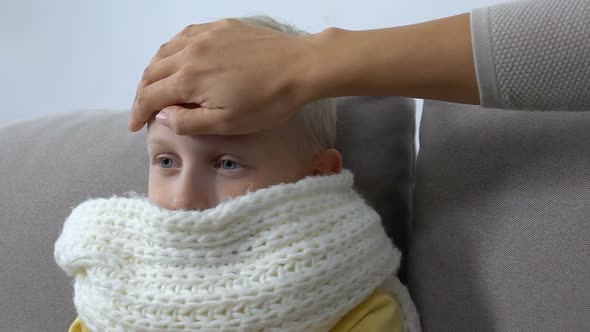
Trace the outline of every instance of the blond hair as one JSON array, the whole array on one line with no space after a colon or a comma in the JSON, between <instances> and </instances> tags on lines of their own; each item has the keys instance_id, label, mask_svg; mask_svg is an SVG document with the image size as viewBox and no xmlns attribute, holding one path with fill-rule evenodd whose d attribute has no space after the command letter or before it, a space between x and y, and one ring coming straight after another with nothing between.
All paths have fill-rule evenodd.
<instances>
[{"instance_id":1,"label":"blond hair","mask_svg":"<svg viewBox=\"0 0 590 332\"><path fill-rule=\"evenodd\" d=\"M313 149L326 149L335 147L337 114L334 99L327 98L314 101L306 104L294 114L291 120L302 127L305 133L305 138L307 145ZM254 16L238 18L238 20L251 25L270 29L294 35L303 35L308 33L286 23L282 23L268 16L260 16Z\"/></svg>"}]
</instances>

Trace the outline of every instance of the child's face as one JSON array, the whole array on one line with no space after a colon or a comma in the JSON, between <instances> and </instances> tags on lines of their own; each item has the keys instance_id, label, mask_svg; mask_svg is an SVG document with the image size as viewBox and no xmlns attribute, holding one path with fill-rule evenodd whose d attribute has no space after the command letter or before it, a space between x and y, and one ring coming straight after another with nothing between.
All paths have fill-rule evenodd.
<instances>
[{"instance_id":1,"label":"child's face","mask_svg":"<svg viewBox=\"0 0 590 332\"><path fill-rule=\"evenodd\" d=\"M148 134L148 152L150 160L148 197L161 207L169 209L202 210L214 207L224 200L275 184L294 182L308 175L339 173L342 167L340 154L334 149L324 150L316 153L304 151L293 128L286 123L267 131L252 134L231 136L202 135L194 136L181 136L176 134L166 126L154 121L150 126Z\"/></svg>"}]
</instances>

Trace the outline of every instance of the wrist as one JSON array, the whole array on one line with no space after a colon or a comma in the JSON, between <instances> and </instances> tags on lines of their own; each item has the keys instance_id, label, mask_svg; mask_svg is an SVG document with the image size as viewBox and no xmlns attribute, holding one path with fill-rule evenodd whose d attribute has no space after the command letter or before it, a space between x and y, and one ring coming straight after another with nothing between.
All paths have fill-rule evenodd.
<instances>
[{"instance_id":1,"label":"wrist","mask_svg":"<svg viewBox=\"0 0 590 332\"><path fill-rule=\"evenodd\" d=\"M306 85L311 100L330 97L360 95L385 95L392 91L392 81L383 79L391 75L385 73L385 71L398 63L392 59L397 59L399 53L397 48L387 48L382 41L384 37L383 30L376 30L354 31L337 28L329 28L319 33L309 36L309 42L312 47L306 59L307 65L303 81Z\"/></svg>"},{"instance_id":2,"label":"wrist","mask_svg":"<svg viewBox=\"0 0 590 332\"><path fill-rule=\"evenodd\" d=\"M403 81L391 74L400 70L399 65L403 63L399 45L394 44L393 40L397 34L398 28L394 28L354 31L335 28L329 28L318 34L316 42L321 45L319 54L317 58L318 68L314 77L316 88L323 97L327 97L363 95L392 95L400 89Z\"/></svg>"},{"instance_id":3,"label":"wrist","mask_svg":"<svg viewBox=\"0 0 590 332\"><path fill-rule=\"evenodd\" d=\"M306 64L304 72L303 70L302 82L305 86L307 100L313 100L344 95L347 94L342 91L346 84L349 72L352 68L349 66L347 58L350 54L350 48L342 47L343 41L350 37L350 31L338 28L328 28L319 33L306 36L309 47L309 51L303 59Z\"/></svg>"},{"instance_id":4,"label":"wrist","mask_svg":"<svg viewBox=\"0 0 590 332\"><path fill-rule=\"evenodd\" d=\"M341 95L340 90L340 86L346 74L341 69L346 67L340 62L344 59L343 54L338 54L340 42L345 36L348 31L336 28L329 28L319 33L299 36L304 46L300 56L297 60L297 69L293 72L291 81L303 104L319 99Z\"/></svg>"}]
</instances>

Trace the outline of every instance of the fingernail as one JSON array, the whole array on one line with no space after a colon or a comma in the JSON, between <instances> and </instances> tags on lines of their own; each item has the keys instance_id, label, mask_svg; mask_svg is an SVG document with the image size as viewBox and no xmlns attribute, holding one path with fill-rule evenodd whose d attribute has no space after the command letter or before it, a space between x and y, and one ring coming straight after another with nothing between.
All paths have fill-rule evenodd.
<instances>
[{"instance_id":1,"label":"fingernail","mask_svg":"<svg viewBox=\"0 0 590 332\"><path fill-rule=\"evenodd\" d=\"M168 111L162 110L156 116L156 121L168 127L170 127L169 120L169 115Z\"/></svg>"}]
</instances>

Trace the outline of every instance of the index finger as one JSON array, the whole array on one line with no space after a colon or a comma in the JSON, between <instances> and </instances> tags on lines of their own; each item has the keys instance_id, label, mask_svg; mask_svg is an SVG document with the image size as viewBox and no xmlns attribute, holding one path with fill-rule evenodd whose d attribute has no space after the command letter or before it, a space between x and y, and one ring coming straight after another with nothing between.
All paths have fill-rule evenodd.
<instances>
[{"instance_id":1,"label":"index finger","mask_svg":"<svg viewBox=\"0 0 590 332\"><path fill-rule=\"evenodd\" d=\"M150 118L154 112L158 111L167 106L185 103L190 103L191 101L187 100L186 92L179 80L181 74L178 72L166 78L155 82L139 89L137 98L132 108L128 126L129 130L135 132L140 130Z\"/></svg>"},{"instance_id":2,"label":"index finger","mask_svg":"<svg viewBox=\"0 0 590 332\"><path fill-rule=\"evenodd\" d=\"M189 41L188 39L174 39L161 45L156 53L152 58L149 63L149 65L175 54L181 51L188 45Z\"/></svg>"},{"instance_id":3,"label":"index finger","mask_svg":"<svg viewBox=\"0 0 590 332\"><path fill-rule=\"evenodd\" d=\"M188 38L195 36L203 32L210 30L215 22L210 23L196 24L189 25L175 35L171 40L161 45L157 52L152 58L149 63L150 65L158 61L183 50L189 42Z\"/></svg>"},{"instance_id":4,"label":"index finger","mask_svg":"<svg viewBox=\"0 0 590 332\"><path fill-rule=\"evenodd\" d=\"M211 28L215 25L220 21L214 21L216 22L212 22L197 24L191 24L187 26L173 37L172 40L181 38L194 36L212 29Z\"/></svg>"}]
</instances>

